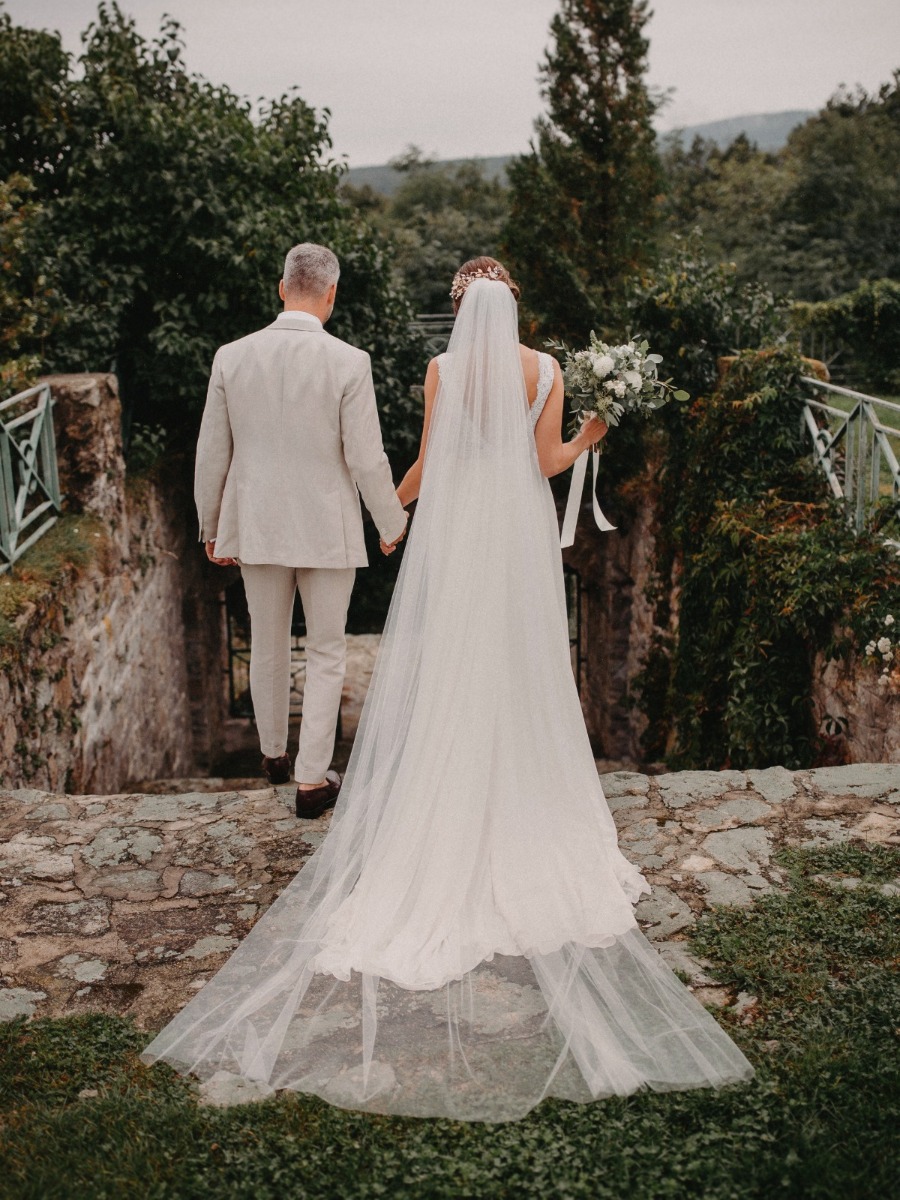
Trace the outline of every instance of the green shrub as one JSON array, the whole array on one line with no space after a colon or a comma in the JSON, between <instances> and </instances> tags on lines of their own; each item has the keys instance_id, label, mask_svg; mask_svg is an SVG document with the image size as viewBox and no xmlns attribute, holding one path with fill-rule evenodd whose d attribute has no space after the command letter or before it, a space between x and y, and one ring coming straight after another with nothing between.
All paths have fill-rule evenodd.
<instances>
[{"instance_id":1,"label":"green shrub","mask_svg":"<svg viewBox=\"0 0 900 1200\"><path fill-rule=\"evenodd\" d=\"M653 349L664 356L663 374L670 375L694 396L707 395L716 387L719 358L742 350L774 345L786 339L788 305L761 284L740 282L733 264L713 261L704 253L702 240L696 236L675 240L675 249L630 287L627 312L633 332L648 338ZM679 406L667 406L673 411Z\"/></svg>"},{"instance_id":2,"label":"green shrub","mask_svg":"<svg viewBox=\"0 0 900 1200\"><path fill-rule=\"evenodd\" d=\"M29 180L20 174L14 174L0 183L0 400L4 400L33 385L40 366L39 356L26 350L26 345L42 332L42 320L46 317L47 302L43 278L28 271L26 248L40 211L33 198L34 189Z\"/></svg>"},{"instance_id":3,"label":"green shrub","mask_svg":"<svg viewBox=\"0 0 900 1200\"><path fill-rule=\"evenodd\" d=\"M842 504L828 496L825 484L811 461L800 419L805 366L795 351L786 347L771 351L746 351L737 357L717 392L692 404L677 435L668 439L660 482L660 511L667 515L659 530L654 598L658 629L669 631L669 600L677 563L680 589L677 631L658 634L635 685L641 707L651 722L643 740L647 752L677 768L749 768L779 764L795 769L812 765L821 749L811 704L813 662L819 650L829 657L849 653L869 639L872 621L900 608L900 561L877 533L879 512L859 537L848 525Z\"/></svg>"},{"instance_id":4,"label":"green shrub","mask_svg":"<svg viewBox=\"0 0 900 1200\"><path fill-rule=\"evenodd\" d=\"M830 353L838 351L852 362L856 377L852 386L859 391L866 386L896 394L900 393L900 282L889 278L862 283L856 290L827 301L815 303L795 303L792 312L792 321L798 336L815 335L822 338Z\"/></svg>"}]
</instances>

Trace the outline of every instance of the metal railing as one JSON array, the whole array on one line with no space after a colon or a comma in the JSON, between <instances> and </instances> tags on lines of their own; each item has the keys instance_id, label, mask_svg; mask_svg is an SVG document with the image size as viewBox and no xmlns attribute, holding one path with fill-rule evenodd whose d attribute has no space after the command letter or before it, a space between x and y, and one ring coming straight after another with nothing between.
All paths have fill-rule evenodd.
<instances>
[{"instance_id":1,"label":"metal railing","mask_svg":"<svg viewBox=\"0 0 900 1200\"><path fill-rule=\"evenodd\" d=\"M435 356L445 351L453 328L454 320L453 314L418 314L409 326L410 331L423 337L429 355Z\"/></svg>"},{"instance_id":2,"label":"metal railing","mask_svg":"<svg viewBox=\"0 0 900 1200\"><path fill-rule=\"evenodd\" d=\"M858 369L853 360L851 347L815 329L804 329L799 332L797 343L803 357L820 362L826 367L829 379L842 386L858 378Z\"/></svg>"},{"instance_id":3,"label":"metal railing","mask_svg":"<svg viewBox=\"0 0 900 1200\"><path fill-rule=\"evenodd\" d=\"M900 503L900 466L897 461L900 450L900 404L865 394L811 377L802 378L816 393L804 401L803 420L812 440L814 460L822 470L835 497L845 500L849 519L858 533L862 531L871 508L880 498L889 497ZM849 404L843 408L820 398L822 394L839 397ZM897 425L885 424L888 414L896 414ZM900 549L900 542L891 542Z\"/></svg>"},{"instance_id":4,"label":"metal railing","mask_svg":"<svg viewBox=\"0 0 900 1200\"><path fill-rule=\"evenodd\" d=\"M52 411L53 401L49 385L41 384L16 395L0 404L0 573L4 572L55 523L61 507Z\"/></svg>"}]
</instances>

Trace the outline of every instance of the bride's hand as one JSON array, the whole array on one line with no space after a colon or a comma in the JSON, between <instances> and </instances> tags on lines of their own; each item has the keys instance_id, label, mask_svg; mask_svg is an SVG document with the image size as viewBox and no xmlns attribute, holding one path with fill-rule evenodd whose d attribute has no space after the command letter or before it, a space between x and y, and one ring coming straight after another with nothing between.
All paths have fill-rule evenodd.
<instances>
[{"instance_id":1,"label":"bride's hand","mask_svg":"<svg viewBox=\"0 0 900 1200\"><path fill-rule=\"evenodd\" d=\"M592 447L602 439L608 431L608 425L596 416L591 416L584 423L581 428L579 435L586 447Z\"/></svg>"}]
</instances>

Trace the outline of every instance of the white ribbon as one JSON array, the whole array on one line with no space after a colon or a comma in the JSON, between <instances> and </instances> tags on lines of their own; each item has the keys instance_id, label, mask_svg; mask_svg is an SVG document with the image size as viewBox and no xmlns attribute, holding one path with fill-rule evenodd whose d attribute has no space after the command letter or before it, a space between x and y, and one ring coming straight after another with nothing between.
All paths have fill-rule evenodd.
<instances>
[{"instance_id":1,"label":"white ribbon","mask_svg":"<svg viewBox=\"0 0 900 1200\"><path fill-rule=\"evenodd\" d=\"M592 506L594 519L599 529L604 532L616 529L603 514L597 501L596 492L599 453L595 450L583 451L574 465L563 523L560 543L562 548L573 546L577 520L584 488L588 453L592 458Z\"/></svg>"}]
</instances>

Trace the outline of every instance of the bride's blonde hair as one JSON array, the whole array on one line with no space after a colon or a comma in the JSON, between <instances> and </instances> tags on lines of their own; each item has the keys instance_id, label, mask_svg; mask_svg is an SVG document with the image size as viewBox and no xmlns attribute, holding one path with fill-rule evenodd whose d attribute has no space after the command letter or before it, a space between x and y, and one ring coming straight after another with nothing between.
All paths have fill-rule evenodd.
<instances>
[{"instance_id":1,"label":"bride's blonde hair","mask_svg":"<svg viewBox=\"0 0 900 1200\"><path fill-rule=\"evenodd\" d=\"M463 296L469 284L477 278L488 278L506 283L517 302L521 295L519 286L511 277L506 267L496 259L488 256L478 256L462 264L453 278L450 293L453 303L454 314L457 313Z\"/></svg>"}]
</instances>

